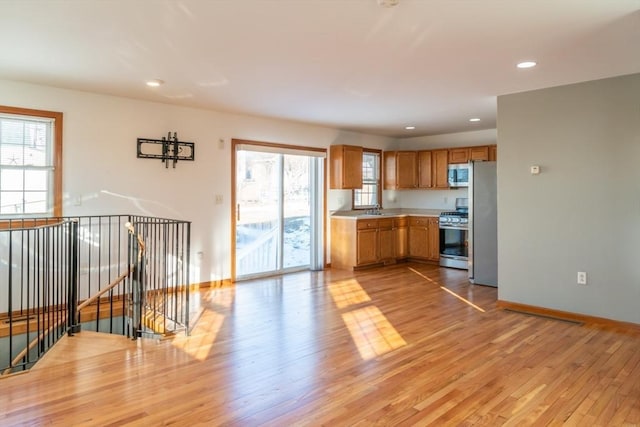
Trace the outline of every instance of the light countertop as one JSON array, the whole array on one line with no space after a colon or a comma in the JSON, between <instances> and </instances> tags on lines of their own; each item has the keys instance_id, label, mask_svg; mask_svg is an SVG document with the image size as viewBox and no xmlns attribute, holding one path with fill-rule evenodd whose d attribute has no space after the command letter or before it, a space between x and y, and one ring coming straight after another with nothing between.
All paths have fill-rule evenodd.
<instances>
[{"instance_id":1,"label":"light countertop","mask_svg":"<svg viewBox=\"0 0 640 427\"><path fill-rule=\"evenodd\" d=\"M381 215L369 214L368 215L366 210L351 210L335 211L330 218L353 219L355 220L360 219L383 218L389 218L411 216L418 216L437 217L445 210L435 209L422 209L400 208L394 209L380 209Z\"/></svg>"}]
</instances>

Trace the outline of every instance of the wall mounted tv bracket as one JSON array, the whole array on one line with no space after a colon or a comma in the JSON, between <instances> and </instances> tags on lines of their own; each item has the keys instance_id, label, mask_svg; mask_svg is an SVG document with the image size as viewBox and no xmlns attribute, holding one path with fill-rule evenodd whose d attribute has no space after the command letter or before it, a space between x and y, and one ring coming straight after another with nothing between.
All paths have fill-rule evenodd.
<instances>
[{"instance_id":1,"label":"wall mounted tv bracket","mask_svg":"<svg viewBox=\"0 0 640 427\"><path fill-rule=\"evenodd\" d=\"M183 160L194 161L195 157L195 147L193 142L188 142L178 141L177 132L174 132L172 137L171 132L168 132L167 137L162 137L162 140L142 138L137 138L137 158L144 158L161 159L167 169L170 160L173 164L174 169L178 160Z\"/></svg>"}]
</instances>

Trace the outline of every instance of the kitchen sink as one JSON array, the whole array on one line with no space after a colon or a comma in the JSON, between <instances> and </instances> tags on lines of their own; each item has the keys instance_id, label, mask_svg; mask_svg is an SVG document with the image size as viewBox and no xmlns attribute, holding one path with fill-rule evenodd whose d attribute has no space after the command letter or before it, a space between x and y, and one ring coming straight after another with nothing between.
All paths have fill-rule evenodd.
<instances>
[{"instance_id":1,"label":"kitchen sink","mask_svg":"<svg viewBox=\"0 0 640 427\"><path fill-rule=\"evenodd\" d=\"M388 214L381 212L361 212L363 213L359 213L358 216L384 216Z\"/></svg>"}]
</instances>

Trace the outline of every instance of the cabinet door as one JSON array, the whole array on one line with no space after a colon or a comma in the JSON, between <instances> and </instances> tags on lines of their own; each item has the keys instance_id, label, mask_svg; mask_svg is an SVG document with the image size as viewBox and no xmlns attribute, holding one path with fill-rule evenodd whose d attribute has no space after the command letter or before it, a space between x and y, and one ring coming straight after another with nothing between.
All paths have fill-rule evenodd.
<instances>
[{"instance_id":1,"label":"cabinet door","mask_svg":"<svg viewBox=\"0 0 640 427\"><path fill-rule=\"evenodd\" d=\"M378 232L379 259L379 260L383 261L395 259L395 230L390 226L388 227L381 227Z\"/></svg>"},{"instance_id":2,"label":"cabinet door","mask_svg":"<svg viewBox=\"0 0 640 427\"><path fill-rule=\"evenodd\" d=\"M362 188L362 166L363 148L356 146L340 145L330 146L330 189L351 189Z\"/></svg>"},{"instance_id":3,"label":"cabinet door","mask_svg":"<svg viewBox=\"0 0 640 427\"><path fill-rule=\"evenodd\" d=\"M357 264L360 265L374 263L378 261L378 229L363 229L357 231Z\"/></svg>"},{"instance_id":4,"label":"cabinet door","mask_svg":"<svg viewBox=\"0 0 640 427\"><path fill-rule=\"evenodd\" d=\"M492 145L490 146L489 147L489 160L492 161L497 161L497 147L496 145Z\"/></svg>"},{"instance_id":5,"label":"cabinet door","mask_svg":"<svg viewBox=\"0 0 640 427\"><path fill-rule=\"evenodd\" d=\"M409 256L415 258L424 259L428 259L429 252L428 249L428 218L424 217L410 217L409 238Z\"/></svg>"},{"instance_id":6,"label":"cabinet door","mask_svg":"<svg viewBox=\"0 0 640 427\"><path fill-rule=\"evenodd\" d=\"M427 259L434 261L439 261L439 222L438 218L428 218L428 252Z\"/></svg>"},{"instance_id":7,"label":"cabinet door","mask_svg":"<svg viewBox=\"0 0 640 427\"><path fill-rule=\"evenodd\" d=\"M432 165L433 160L433 156L431 151L418 151L418 186L421 188L429 188L433 187L433 181L434 175Z\"/></svg>"},{"instance_id":8,"label":"cabinet door","mask_svg":"<svg viewBox=\"0 0 640 427\"><path fill-rule=\"evenodd\" d=\"M470 156L470 160L477 160L488 161L489 159L489 147L487 146L483 146L479 147L471 147L469 150Z\"/></svg>"},{"instance_id":9,"label":"cabinet door","mask_svg":"<svg viewBox=\"0 0 640 427\"><path fill-rule=\"evenodd\" d=\"M417 172L416 151L403 151L401 152L397 152L396 173L398 184L398 188L411 189L417 187Z\"/></svg>"},{"instance_id":10,"label":"cabinet door","mask_svg":"<svg viewBox=\"0 0 640 427\"><path fill-rule=\"evenodd\" d=\"M448 150L437 150L432 152L433 160L432 166L433 174L433 188L448 188Z\"/></svg>"},{"instance_id":11,"label":"cabinet door","mask_svg":"<svg viewBox=\"0 0 640 427\"><path fill-rule=\"evenodd\" d=\"M362 147L344 146L344 151L343 188L350 189L362 188L362 167L363 151Z\"/></svg>"},{"instance_id":12,"label":"cabinet door","mask_svg":"<svg viewBox=\"0 0 640 427\"><path fill-rule=\"evenodd\" d=\"M405 224L405 226L400 226L395 229L395 257L398 259L402 259L407 257L408 253L408 228Z\"/></svg>"},{"instance_id":13,"label":"cabinet door","mask_svg":"<svg viewBox=\"0 0 640 427\"><path fill-rule=\"evenodd\" d=\"M449 163L453 164L460 163L467 163L469 160L469 148L456 148L449 150Z\"/></svg>"},{"instance_id":14,"label":"cabinet door","mask_svg":"<svg viewBox=\"0 0 640 427\"><path fill-rule=\"evenodd\" d=\"M383 178L384 184L384 189L397 189L397 182L396 171L397 159L396 152L383 152L384 174Z\"/></svg>"}]
</instances>

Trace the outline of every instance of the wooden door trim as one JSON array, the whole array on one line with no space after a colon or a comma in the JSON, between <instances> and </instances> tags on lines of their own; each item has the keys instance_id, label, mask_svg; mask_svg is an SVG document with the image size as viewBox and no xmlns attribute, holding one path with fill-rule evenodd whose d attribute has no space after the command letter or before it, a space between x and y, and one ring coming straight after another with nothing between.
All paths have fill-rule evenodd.
<instances>
[{"instance_id":1,"label":"wooden door trim","mask_svg":"<svg viewBox=\"0 0 640 427\"><path fill-rule=\"evenodd\" d=\"M323 148L258 141L231 138L231 143L231 229L230 233L231 243L231 282L236 282L236 237L237 215L236 182L236 147L239 145L249 145L305 151L324 153L326 160L327 149ZM324 257L324 263L326 263L327 257L327 246L326 242L327 236L327 171L327 163L325 160L324 164L322 192L323 190L323 208L322 241Z\"/></svg>"}]
</instances>

